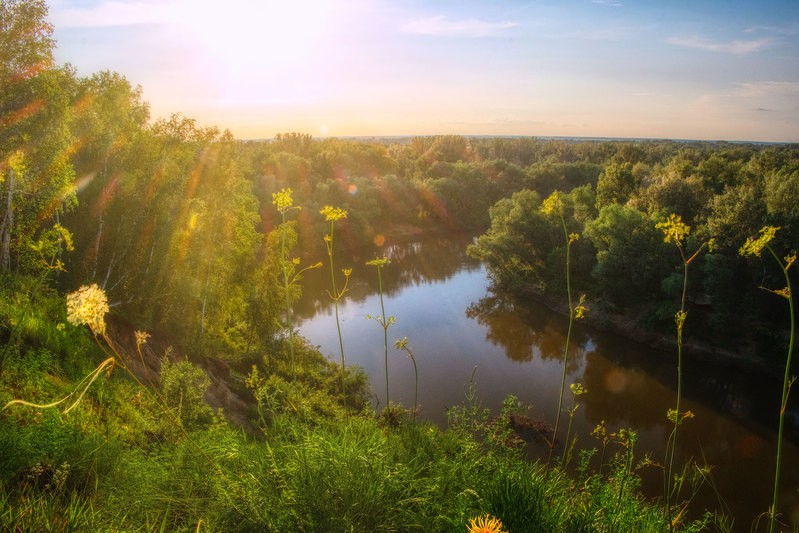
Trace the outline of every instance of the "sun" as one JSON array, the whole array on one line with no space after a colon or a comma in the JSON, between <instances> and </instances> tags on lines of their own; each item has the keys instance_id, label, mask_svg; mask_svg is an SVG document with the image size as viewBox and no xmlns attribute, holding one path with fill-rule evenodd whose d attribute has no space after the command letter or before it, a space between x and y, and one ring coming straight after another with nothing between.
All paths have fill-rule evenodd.
<instances>
[{"instance_id":1,"label":"sun","mask_svg":"<svg viewBox=\"0 0 799 533\"><path fill-rule=\"evenodd\" d=\"M313 97L318 88L315 79L325 73L324 55L333 53L329 30L336 24L335 3L331 0L269 0L261 2L247 0L199 1L180 0L172 14L173 23L204 83L214 88L217 103L239 106L289 104Z\"/></svg>"}]
</instances>

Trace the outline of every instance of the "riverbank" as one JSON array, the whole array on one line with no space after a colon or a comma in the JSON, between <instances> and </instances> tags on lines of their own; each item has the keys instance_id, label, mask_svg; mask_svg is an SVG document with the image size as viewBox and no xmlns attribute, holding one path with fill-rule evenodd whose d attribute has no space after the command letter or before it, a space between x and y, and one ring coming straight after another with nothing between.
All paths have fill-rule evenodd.
<instances>
[{"instance_id":1,"label":"riverbank","mask_svg":"<svg viewBox=\"0 0 799 533\"><path fill-rule=\"evenodd\" d=\"M639 315L625 314L608 311L600 302L592 302L589 297L585 303L588 311L579 322L582 326L601 332L610 333L663 352L675 351L677 347L675 333L668 335L655 331L640 324ZM784 362L781 367L778 360L774 360L773 364L769 364L769 360L759 356L751 342L740 343L735 351L723 348L713 344L692 339L683 339L683 347L685 352L702 361L744 371L755 371L781 378L784 371ZM569 307L566 297L560 298L537 291L530 290L521 295L509 295L523 305L526 299L542 305L551 311L565 317L569 317ZM591 311L592 305L602 309L597 311Z\"/></svg>"}]
</instances>

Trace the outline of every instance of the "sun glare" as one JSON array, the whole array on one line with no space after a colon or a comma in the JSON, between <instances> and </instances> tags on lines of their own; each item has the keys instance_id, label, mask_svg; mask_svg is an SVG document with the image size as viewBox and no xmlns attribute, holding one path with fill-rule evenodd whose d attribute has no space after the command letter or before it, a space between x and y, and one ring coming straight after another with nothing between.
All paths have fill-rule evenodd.
<instances>
[{"instance_id":1,"label":"sun glare","mask_svg":"<svg viewBox=\"0 0 799 533\"><path fill-rule=\"evenodd\" d=\"M326 71L322 54L330 54L329 30L335 22L334 4L328 0L305 0L253 2L246 0L229 0L223 3L206 1L196 2L181 0L171 17L181 36L191 47L195 68L202 70L205 83L214 88L214 97L218 104L236 106L270 105L297 103L315 99L320 88L314 81Z\"/></svg>"}]
</instances>

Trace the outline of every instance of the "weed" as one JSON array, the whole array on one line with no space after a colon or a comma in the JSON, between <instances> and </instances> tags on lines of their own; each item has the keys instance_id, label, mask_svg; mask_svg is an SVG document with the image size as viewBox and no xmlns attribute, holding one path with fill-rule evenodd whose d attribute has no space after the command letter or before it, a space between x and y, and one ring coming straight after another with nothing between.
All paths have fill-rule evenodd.
<instances>
[{"instance_id":1,"label":"weed","mask_svg":"<svg viewBox=\"0 0 799 533\"><path fill-rule=\"evenodd\" d=\"M407 337L403 337L403 339L395 341L395 348L399 350L403 350L407 352L409 357L413 363L415 380L414 396L413 419L415 422L416 416L419 410L418 401L418 370L413 351L408 345L408 341Z\"/></svg>"},{"instance_id":2,"label":"weed","mask_svg":"<svg viewBox=\"0 0 799 533\"><path fill-rule=\"evenodd\" d=\"M344 281L343 287L339 290L337 287L334 263L334 236L335 222L347 217L347 211L342 209L326 205L319 212L324 216L326 221L330 222L330 233L324 237L329 259L331 279L332 292L328 291L328 294L334 303L336 323L339 341L341 360L341 378L342 396L346 399L345 370L345 355L339 317L339 302L348 289L348 284L352 269L343 269Z\"/></svg>"},{"instance_id":3,"label":"weed","mask_svg":"<svg viewBox=\"0 0 799 533\"><path fill-rule=\"evenodd\" d=\"M673 242L679 251L683 266L683 279L680 304L680 308L675 315L675 321L677 332L677 383L676 408L667 412L667 418L674 424L667 446L667 455L665 463L664 476L665 511L670 530L672 532L674 520L671 515L671 497L673 490L672 481L679 426L684 420L693 416L680 411L682 395L682 384L683 328L687 318L686 303L686 298L688 278L688 268L690 264L702 251L706 246L712 250L713 241L703 242L691 256L687 258L684 246L691 229L687 224L683 223L680 216L673 214L665 221L656 224L656 228L662 230L665 243Z\"/></svg>"},{"instance_id":4,"label":"weed","mask_svg":"<svg viewBox=\"0 0 799 533\"><path fill-rule=\"evenodd\" d=\"M367 261L367 265L376 267L378 275L379 289L379 296L381 307L381 315L377 316L367 315L367 319L375 320L382 327L384 336L384 350L385 368L386 390L386 408L390 407L389 394L389 379L388 356L388 339L387 332L389 327L395 323L395 316L386 317L383 297L382 274L382 269L390 262L386 257Z\"/></svg>"},{"instance_id":5,"label":"weed","mask_svg":"<svg viewBox=\"0 0 799 533\"><path fill-rule=\"evenodd\" d=\"M790 376L795 333L795 315L790 278L788 272L789 268L795 263L797 257L795 253L781 259L774 251L770 244L779 228L771 226L766 226L760 230L760 235L757 239L749 238L739 250L741 255L749 255L760 256L764 248L769 252L781 269L786 285L783 289L774 290L760 287L787 300L789 308L790 331L780 404L774 484L772 503L769 512L769 532L774 533L776 522L783 448L783 437L785 416L791 387L797 378Z\"/></svg>"},{"instance_id":6,"label":"weed","mask_svg":"<svg viewBox=\"0 0 799 533\"><path fill-rule=\"evenodd\" d=\"M290 363L293 378L296 379L296 370L294 340L293 312L291 302L293 289L301 278L303 273L308 270L321 267L322 263L320 262L297 271L296 269L299 264L299 258L288 260L287 239L287 233L293 231L286 219L286 214L292 210L298 210L302 208L293 205L292 188L285 188L272 194L273 202L281 216L282 222L280 226L281 240L280 262L283 279L283 289L285 298L286 328L289 334Z\"/></svg>"},{"instance_id":7,"label":"weed","mask_svg":"<svg viewBox=\"0 0 799 533\"><path fill-rule=\"evenodd\" d=\"M563 355L561 382L555 423L551 441L549 445L549 453L547 461L547 470L550 465L559 427L565 389L570 343L574 320L578 318L582 318L586 309L583 304L585 296L581 297L577 306L573 306L571 287L570 260L570 253L571 245L579 239L579 233L569 233L566 225L564 213L565 209L564 201L560 192L556 191L542 202L541 210L545 215L557 217L562 227L566 244L565 253L565 277L569 316L569 320Z\"/></svg>"}]
</instances>

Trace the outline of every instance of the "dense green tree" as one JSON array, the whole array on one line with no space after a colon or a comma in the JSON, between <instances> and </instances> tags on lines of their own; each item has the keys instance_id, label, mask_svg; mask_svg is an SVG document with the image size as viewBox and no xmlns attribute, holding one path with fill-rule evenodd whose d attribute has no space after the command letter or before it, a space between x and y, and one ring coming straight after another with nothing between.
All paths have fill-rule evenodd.
<instances>
[{"instance_id":1,"label":"dense green tree","mask_svg":"<svg viewBox=\"0 0 799 533\"><path fill-rule=\"evenodd\" d=\"M686 160L674 158L670 161L667 166L654 174L648 187L640 191L638 196L641 203L646 206L649 213L655 218L663 218L672 213L678 213L690 225L695 225L706 217L705 210L707 203L713 194L704 184L701 178L693 174L691 164Z\"/></svg>"},{"instance_id":2,"label":"dense green tree","mask_svg":"<svg viewBox=\"0 0 799 533\"><path fill-rule=\"evenodd\" d=\"M792 246L799 242L799 157L797 159L777 169L772 170L766 174L764 181L764 198L769 224L782 227L780 238ZM754 228L749 233L753 234Z\"/></svg>"},{"instance_id":3,"label":"dense green tree","mask_svg":"<svg viewBox=\"0 0 799 533\"><path fill-rule=\"evenodd\" d=\"M633 172L633 166L629 163L618 163L614 161L607 165L598 178L596 189L597 208L601 208L612 203L624 204L627 201L635 190L637 185Z\"/></svg>"},{"instance_id":4,"label":"dense green tree","mask_svg":"<svg viewBox=\"0 0 799 533\"><path fill-rule=\"evenodd\" d=\"M551 156L546 160L530 166L527 171L528 177L525 183L526 187L535 190L544 197L548 196L556 190L567 192L575 188L588 184L595 184L603 167L592 163L580 161L574 162L564 162Z\"/></svg>"},{"instance_id":5,"label":"dense green tree","mask_svg":"<svg viewBox=\"0 0 799 533\"><path fill-rule=\"evenodd\" d=\"M633 305L657 300L661 282L671 271L671 267L660 260L664 253L662 234L655 229L655 221L646 214L631 207L617 204L611 204L601 209L596 219L586 224L585 235L591 241L597 250L596 261L593 274L597 290L617 308L622 309Z\"/></svg>"},{"instance_id":6,"label":"dense green tree","mask_svg":"<svg viewBox=\"0 0 799 533\"><path fill-rule=\"evenodd\" d=\"M468 249L469 255L485 262L489 267L489 273L495 281L512 290L523 291L542 291L547 287L546 262L550 250L558 246L559 228L553 225L541 211L541 197L537 192L530 190L522 190L511 197L502 199L490 208L491 228L477 239Z\"/></svg>"},{"instance_id":7,"label":"dense green tree","mask_svg":"<svg viewBox=\"0 0 799 533\"><path fill-rule=\"evenodd\" d=\"M2 221L0 225L0 268L24 271L40 267L39 257L31 253L41 232L56 224L59 215L74 205L73 170L68 159L70 103L75 77L69 69L54 67L52 28L46 21L47 9L45 2L33 0L23 1L3 0L0 4L0 189Z\"/></svg>"},{"instance_id":8,"label":"dense green tree","mask_svg":"<svg viewBox=\"0 0 799 533\"><path fill-rule=\"evenodd\" d=\"M133 88L125 78L116 73L105 71L79 81L75 97L75 113L71 126L72 134L76 139L76 148L72 160L76 169L82 202L72 220L80 220L80 225L76 234L76 246L83 260L78 274L96 281L102 267L108 266L99 264L100 258L109 254L101 254L100 246L107 241L104 237L109 215L111 224L118 224L122 221L108 209L124 210L128 218L131 214L123 203L113 202L113 196L131 180L128 173L134 170L137 164L135 159L139 154L131 152L147 123L149 113L147 104L142 101L140 87Z\"/></svg>"},{"instance_id":9,"label":"dense green tree","mask_svg":"<svg viewBox=\"0 0 799 533\"><path fill-rule=\"evenodd\" d=\"M748 237L752 235L762 226L766 211L766 207L763 198L762 186L757 182L727 187L724 192L713 197L710 204L710 213L707 223L707 230L710 235L715 238L717 249L729 252L735 252Z\"/></svg>"}]
</instances>

